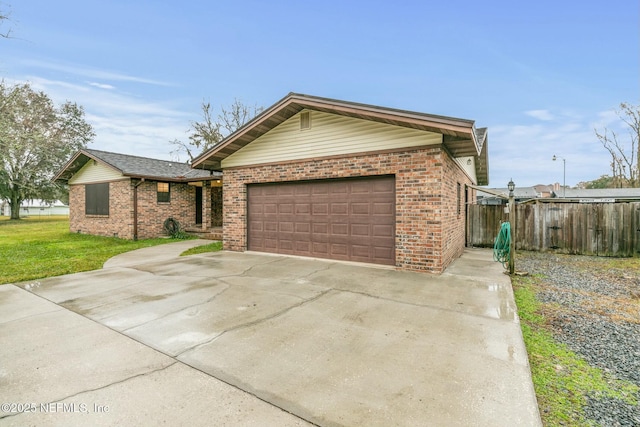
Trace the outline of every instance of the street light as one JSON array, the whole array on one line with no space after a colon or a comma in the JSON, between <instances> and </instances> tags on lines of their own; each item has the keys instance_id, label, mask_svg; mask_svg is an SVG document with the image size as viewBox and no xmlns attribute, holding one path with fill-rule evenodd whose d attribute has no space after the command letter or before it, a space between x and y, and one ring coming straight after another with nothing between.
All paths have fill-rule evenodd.
<instances>
[{"instance_id":1,"label":"street light","mask_svg":"<svg viewBox=\"0 0 640 427\"><path fill-rule=\"evenodd\" d=\"M552 159L554 161L555 161L559 158L562 159L563 163L563 198L566 198L566 160L565 158L554 155Z\"/></svg>"}]
</instances>

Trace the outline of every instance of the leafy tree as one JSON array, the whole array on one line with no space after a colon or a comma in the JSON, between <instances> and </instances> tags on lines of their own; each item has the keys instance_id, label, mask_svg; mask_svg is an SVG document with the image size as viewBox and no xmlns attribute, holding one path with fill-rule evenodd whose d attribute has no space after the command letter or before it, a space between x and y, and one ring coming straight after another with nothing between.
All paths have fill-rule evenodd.
<instances>
[{"instance_id":1,"label":"leafy tree","mask_svg":"<svg viewBox=\"0 0 640 427\"><path fill-rule=\"evenodd\" d=\"M616 187L614 178L609 175L605 174L594 180L590 181L582 182L578 183L577 188L591 189L595 189L614 188Z\"/></svg>"},{"instance_id":2,"label":"leafy tree","mask_svg":"<svg viewBox=\"0 0 640 427\"><path fill-rule=\"evenodd\" d=\"M621 121L628 126L629 140L620 139L618 134L613 131L606 128L601 132L595 129L595 134L605 148L611 156L612 177L614 182L613 187L640 187L640 180L638 162L640 155L640 106L635 106L628 103L621 103L620 108L616 112Z\"/></svg>"},{"instance_id":3,"label":"leafy tree","mask_svg":"<svg viewBox=\"0 0 640 427\"><path fill-rule=\"evenodd\" d=\"M236 99L232 105L228 108L222 107L216 119L214 115L210 102L203 102L201 106L202 110L202 117L201 121L194 121L190 122L188 142L175 139L169 142L176 147L171 153L175 158L179 158L180 153L187 153L190 162L194 160L197 156L215 146L227 136L234 132L245 124L258 114L263 111L263 107L255 106L251 107L244 104L240 101Z\"/></svg>"},{"instance_id":4,"label":"leafy tree","mask_svg":"<svg viewBox=\"0 0 640 427\"><path fill-rule=\"evenodd\" d=\"M0 199L8 199L11 207L11 219L19 219L19 208L22 201L37 198L48 200L55 198L61 190L50 180L71 155L91 142L95 135L92 128L84 119L84 111L82 107L68 101L57 108L53 102L45 93L32 89L29 83L7 86L3 80L0 84L0 168Z\"/></svg>"}]
</instances>

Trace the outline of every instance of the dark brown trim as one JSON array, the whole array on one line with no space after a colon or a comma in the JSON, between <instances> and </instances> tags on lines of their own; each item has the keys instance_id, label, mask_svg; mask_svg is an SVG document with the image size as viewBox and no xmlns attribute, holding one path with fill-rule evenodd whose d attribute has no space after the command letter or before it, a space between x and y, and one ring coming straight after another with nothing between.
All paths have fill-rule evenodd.
<instances>
[{"instance_id":1,"label":"dark brown trim","mask_svg":"<svg viewBox=\"0 0 640 427\"><path fill-rule=\"evenodd\" d=\"M130 177L124 177L122 178L110 180L95 181L87 182L82 182L70 184L67 185L84 185L88 184L107 183L125 181L130 181Z\"/></svg>"},{"instance_id":2,"label":"dark brown trim","mask_svg":"<svg viewBox=\"0 0 640 427\"><path fill-rule=\"evenodd\" d=\"M179 183L185 183L202 181L206 181L217 180L222 179L222 177L213 175L208 177L190 178L179 178L159 177L146 175L132 174L123 174L123 176L130 178L142 179L146 179L148 181L168 182Z\"/></svg>"}]
</instances>

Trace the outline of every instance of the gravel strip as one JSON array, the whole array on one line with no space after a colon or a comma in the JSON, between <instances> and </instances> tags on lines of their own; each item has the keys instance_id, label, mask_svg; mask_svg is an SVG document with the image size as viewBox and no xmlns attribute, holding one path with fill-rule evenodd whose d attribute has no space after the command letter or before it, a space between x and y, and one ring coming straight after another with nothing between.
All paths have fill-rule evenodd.
<instances>
[{"instance_id":1,"label":"gravel strip","mask_svg":"<svg viewBox=\"0 0 640 427\"><path fill-rule=\"evenodd\" d=\"M640 302L636 299L640 281L636 274L622 271L605 270L602 266L607 260L602 258L525 252L518 259L517 270L545 274L548 285L536 295L542 303L551 303L555 309L550 321L555 340L565 344L573 351L583 357L591 365L607 372L616 378L632 382L640 387ZM617 399L590 396L584 414L599 426L640 426L640 405L634 406ZM640 392L637 397L640 402Z\"/></svg>"}]
</instances>

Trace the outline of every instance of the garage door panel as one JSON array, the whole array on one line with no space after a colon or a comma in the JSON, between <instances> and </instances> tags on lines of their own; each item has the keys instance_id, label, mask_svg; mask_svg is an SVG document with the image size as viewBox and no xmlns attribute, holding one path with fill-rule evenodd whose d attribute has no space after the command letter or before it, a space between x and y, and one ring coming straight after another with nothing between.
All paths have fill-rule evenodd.
<instances>
[{"instance_id":1,"label":"garage door panel","mask_svg":"<svg viewBox=\"0 0 640 427\"><path fill-rule=\"evenodd\" d=\"M349 229L349 225L345 223L346 224L331 224L330 228L331 232L332 235L343 236L348 236Z\"/></svg>"},{"instance_id":2,"label":"garage door panel","mask_svg":"<svg viewBox=\"0 0 640 427\"><path fill-rule=\"evenodd\" d=\"M394 227L390 225L382 225L376 224L372 226L372 237L386 237L394 239L395 238L394 233Z\"/></svg>"},{"instance_id":3,"label":"garage door panel","mask_svg":"<svg viewBox=\"0 0 640 427\"><path fill-rule=\"evenodd\" d=\"M278 230L281 234L282 236L282 233L292 233L294 230L294 223L288 221L278 222Z\"/></svg>"},{"instance_id":4,"label":"garage door panel","mask_svg":"<svg viewBox=\"0 0 640 427\"><path fill-rule=\"evenodd\" d=\"M265 203L263 206L263 210L265 215L276 215L278 211L277 209L277 205L274 203Z\"/></svg>"},{"instance_id":5,"label":"garage door panel","mask_svg":"<svg viewBox=\"0 0 640 427\"><path fill-rule=\"evenodd\" d=\"M369 224L352 224L351 227L351 235L353 236L370 237L371 233L370 226Z\"/></svg>"},{"instance_id":6,"label":"garage door panel","mask_svg":"<svg viewBox=\"0 0 640 427\"><path fill-rule=\"evenodd\" d=\"M351 214L354 215L369 215L370 213L370 203L368 202L357 202L351 204Z\"/></svg>"},{"instance_id":7,"label":"garage door panel","mask_svg":"<svg viewBox=\"0 0 640 427\"><path fill-rule=\"evenodd\" d=\"M328 185L329 192L328 193L332 195L343 195L348 194L349 190L348 184L346 182L342 181L335 181Z\"/></svg>"},{"instance_id":8,"label":"garage door panel","mask_svg":"<svg viewBox=\"0 0 640 427\"><path fill-rule=\"evenodd\" d=\"M311 245L309 241L297 241L296 239L295 244L295 250L296 254L302 255L300 254L310 255L311 253L310 249Z\"/></svg>"},{"instance_id":9,"label":"garage door panel","mask_svg":"<svg viewBox=\"0 0 640 427\"><path fill-rule=\"evenodd\" d=\"M312 224L312 231L314 235L324 235L328 236L329 232L329 224L325 222L322 223L314 222Z\"/></svg>"},{"instance_id":10,"label":"garage door panel","mask_svg":"<svg viewBox=\"0 0 640 427\"><path fill-rule=\"evenodd\" d=\"M309 186L296 186L294 187L293 188L293 194L297 197L307 196L311 195L311 190L313 189Z\"/></svg>"},{"instance_id":11,"label":"garage door panel","mask_svg":"<svg viewBox=\"0 0 640 427\"><path fill-rule=\"evenodd\" d=\"M394 251L388 247L374 247L373 250L373 259L383 261L394 255Z\"/></svg>"},{"instance_id":12,"label":"garage door panel","mask_svg":"<svg viewBox=\"0 0 640 427\"><path fill-rule=\"evenodd\" d=\"M346 244L339 244L333 243L329 245L331 250L330 254L333 256L340 257L340 259L346 259L343 257L346 257L348 253L348 248Z\"/></svg>"},{"instance_id":13,"label":"garage door panel","mask_svg":"<svg viewBox=\"0 0 640 427\"><path fill-rule=\"evenodd\" d=\"M293 214L294 212L294 207L292 203L280 203L282 204L278 204L278 214L282 215L285 214Z\"/></svg>"},{"instance_id":14,"label":"garage door panel","mask_svg":"<svg viewBox=\"0 0 640 427\"><path fill-rule=\"evenodd\" d=\"M311 229L311 224L307 222L296 222L295 225L295 232L298 233L310 233Z\"/></svg>"},{"instance_id":15,"label":"garage door panel","mask_svg":"<svg viewBox=\"0 0 640 427\"><path fill-rule=\"evenodd\" d=\"M264 221L263 223L263 227L265 232L277 232L278 230L278 223L273 221ZM255 231L257 230L253 230L251 231Z\"/></svg>"},{"instance_id":16,"label":"garage door panel","mask_svg":"<svg viewBox=\"0 0 640 427\"><path fill-rule=\"evenodd\" d=\"M298 215L309 215L311 212L311 205L308 203L296 203L295 208L295 214Z\"/></svg>"},{"instance_id":17,"label":"garage door panel","mask_svg":"<svg viewBox=\"0 0 640 427\"><path fill-rule=\"evenodd\" d=\"M328 257L329 255L329 244L326 242L314 242L316 241L312 242L312 252L315 256L324 257Z\"/></svg>"},{"instance_id":18,"label":"garage door panel","mask_svg":"<svg viewBox=\"0 0 640 427\"><path fill-rule=\"evenodd\" d=\"M351 248L352 252L352 257L365 258L370 258L370 252L371 248L368 246L354 245L353 244Z\"/></svg>"},{"instance_id":19,"label":"garage door panel","mask_svg":"<svg viewBox=\"0 0 640 427\"><path fill-rule=\"evenodd\" d=\"M395 181L389 180L379 180L374 182L373 182L371 187L373 193L384 193L395 194Z\"/></svg>"},{"instance_id":20,"label":"garage door panel","mask_svg":"<svg viewBox=\"0 0 640 427\"><path fill-rule=\"evenodd\" d=\"M373 215L394 216L395 214L394 210L394 206L392 203L386 202L376 202L372 203L372 213Z\"/></svg>"},{"instance_id":21,"label":"garage door panel","mask_svg":"<svg viewBox=\"0 0 640 427\"><path fill-rule=\"evenodd\" d=\"M351 192L355 194L369 193L372 191L372 187L371 183L365 180L360 180L362 181L356 181L352 183L351 188Z\"/></svg>"},{"instance_id":22,"label":"garage door panel","mask_svg":"<svg viewBox=\"0 0 640 427\"><path fill-rule=\"evenodd\" d=\"M248 186L248 248L252 250L387 264L395 264L395 181L393 177L373 177L358 179L312 181L294 183L261 184Z\"/></svg>"},{"instance_id":23,"label":"garage door panel","mask_svg":"<svg viewBox=\"0 0 640 427\"><path fill-rule=\"evenodd\" d=\"M324 216L328 214L329 212L329 203L313 203L312 208L312 215L319 215Z\"/></svg>"},{"instance_id":24,"label":"garage door panel","mask_svg":"<svg viewBox=\"0 0 640 427\"><path fill-rule=\"evenodd\" d=\"M349 204L345 202L340 202L342 203L331 203L330 208L331 215L348 215L349 211Z\"/></svg>"}]
</instances>

